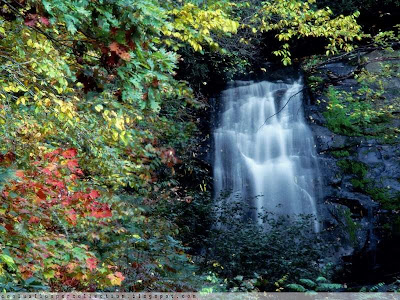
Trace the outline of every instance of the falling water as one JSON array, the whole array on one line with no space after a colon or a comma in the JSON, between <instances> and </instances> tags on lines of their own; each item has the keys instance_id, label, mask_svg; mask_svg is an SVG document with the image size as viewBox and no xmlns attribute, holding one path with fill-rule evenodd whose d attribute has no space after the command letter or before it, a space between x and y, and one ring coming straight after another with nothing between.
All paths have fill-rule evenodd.
<instances>
[{"instance_id":1,"label":"falling water","mask_svg":"<svg viewBox=\"0 0 400 300\"><path fill-rule=\"evenodd\" d=\"M223 92L221 98L222 106L214 134L215 150L214 173L214 189L218 195L223 192L230 191L230 197L240 194L241 198L251 202L260 214L264 209L277 214L311 214L317 216L316 204L315 181L318 171L313 135L304 120L302 105L302 85L300 80L291 84L284 83L241 81L235 81L231 87ZM318 222L316 221L314 230L318 231Z\"/></svg>"}]
</instances>

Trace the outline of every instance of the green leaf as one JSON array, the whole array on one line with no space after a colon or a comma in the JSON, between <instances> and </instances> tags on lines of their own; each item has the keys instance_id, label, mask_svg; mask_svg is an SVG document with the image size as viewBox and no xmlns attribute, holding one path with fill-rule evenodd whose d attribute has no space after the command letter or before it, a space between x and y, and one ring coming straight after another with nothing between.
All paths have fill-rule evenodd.
<instances>
[{"instance_id":1,"label":"green leaf","mask_svg":"<svg viewBox=\"0 0 400 300\"><path fill-rule=\"evenodd\" d=\"M16 266L14 261L12 257L10 256L5 254L1 254L0 256L0 260L4 262L7 266L13 270L16 270Z\"/></svg>"},{"instance_id":2,"label":"green leaf","mask_svg":"<svg viewBox=\"0 0 400 300\"><path fill-rule=\"evenodd\" d=\"M285 286L287 287L287 288L292 291L301 292L305 292L307 291L302 285L298 284L289 284Z\"/></svg>"},{"instance_id":3,"label":"green leaf","mask_svg":"<svg viewBox=\"0 0 400 300\"><path fill-rule=\"evenodd\" d=\"M50 279L54 278L55 272L54 270L49 270L43 273L43 274L46 279Z\"/></svg>"}]
</instances>

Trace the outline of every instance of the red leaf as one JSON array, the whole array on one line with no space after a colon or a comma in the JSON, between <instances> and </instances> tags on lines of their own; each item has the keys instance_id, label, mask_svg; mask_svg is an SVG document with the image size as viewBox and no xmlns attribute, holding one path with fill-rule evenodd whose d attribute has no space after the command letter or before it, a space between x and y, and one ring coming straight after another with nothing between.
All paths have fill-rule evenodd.
<instances>
[{"instance_id":1,"label":"red leaf","mask_svg":"<svg viewBox=\"0 0 400 300\"><path fill-rule=\"evenodd\" d=\"M15 173L16 176L22 178L24 177L24 171L22 170L17 170Z\"/></svg>"},{"instance_id":2,"label":"red leaf","mask_svg":"<svg viewBox=\"0 0 400 300\"><path fill-rule=\"evenodd\" d=\"M45 200L46 198L46 194L42 191L44 190L39 190L36 194L41 200Z\"/></svg>"},{"instance_id":3,"label":"red leaf","mask_svg":"<svg viewBox=\"0 0 400 300\"><path fill-rule=\"evenodd\" d=\"M6 161L11 162L12 162L16 159L16 155L12 152L8 152L4 157Z\"/></svg>"},{"instance_id":4,"label":"red leaf","mask_svg":"<svg viewBox=\"0 0 400 300\"><path fill-rule=\"evenodd\" d=\"M119 55L123 60L128 61L130 60L130 54L127 52L123 52L120 54Z\"/></svg>"},{"instance_id":5,"label":"red leaf","mask_svg":"<svg viewBox=\"0 0 400 300\"><path fill-rule=\"evenodd\" d=\"M50 171L48 168L44 168L43 170L42 168L42 172L45 174L50 176L51 175L52 175L51 169Z\"/></svg>"},{"instance_id":6,"label":"red leaf","mask_svg":"<svg viewBox=\"0 0 400 300\"><path fill-rule=\"evenodd\" d=\"M136 49L136 45L131 39L128 43L129 48L134 51Z\"/></svg>"},{"instance_id":7,"label":"red leaf","mask_svg":"<svg viewBox=\"0 0 400 300\"><path fill-rule=\"evenodd\" d=\"M110 50L115 52L118 53L119 51L119 43L115 42L112 42L109 46L109 48Z\"/></svg>"},{"instance_id":8,"label":"red leaf","mask_svg":"<svg viewBox=\"0 0 400 300\"><path fill-rule=\"evenodd\" d=\"M155 77L152 82L152 86L155 88L158 87L159 83L158 79Z\"/></svg>"},{"instance_id":9,"label":"red leaf","mask_svg":"<svg viewBox=\"0 0 400 300\"><path fill-rule=\"evenodd\" d=\"M69 149L65 150L67 151L62 152L62 156L65 158L69 159L74 158L77 154L77 150L75 148L71 148Z\"/></svg>"},{"instance_id":10,"label":"red leaf","mask_svg":"<svg viewBox=\"0 0 400 300\"><path fill-rule=\"evenodd\" d=\"M111 33L112 35L116 35L118 31L118 28L114 27L111 28Z\"/></svg>"},{"instance_id":11,"label":"red leaf","mask_svg":"<svg viewBox=\"0 0 400 300\"><path fill-rule=\"evenodd\" d=\"M46 26L50 26L50 22L48 18L44 17L40 17L39 19L40 23L41 23Z\"/></svg>"},{"instance_id":12,"label":"red leaf","mask_svg":"<svg viewBox=\"0 0 400 300\"><path fill-rule=\"evenodd\" d=\"M37 19L33 18L35 19L26 18L24 22L25 25L31 27L35 27L36 23L37 23Z\"/></svg>"},{"instance_id":13,"label":"red leaf","mask_svg":"<svg viewBox=\"0 0 400 300\"><path fill-rule=\"evenodd\" d=\"M89 194L90 198L95 199L99 197L100 197L100 193L96 190L92 190Z\"/></svg>"},{"instance_id":14,"label":"red leaf","mask_svg":"<svg viewBox=\"0 0 400 300\"><path fill-rule=\"evenodd\" d=\"M34 216L33 216L29 219L28 223L30 224L34 224L39 223L40 219L38 217Z\"/></svg>"},{"instance_id":15,"label":"red leaf","mask_svg":"<svg viewBox=\"0 0 400 300\"><path fill-rule=\"evenodd\" d=\"M89 258L87 259L86 260L87 267L89 268L90 272L91 271L95 270L97 266L97 262L98 262L96 258Z\"/></svg>"},{"instance_id":16,"label":"red leaf","mask_svg":"<svg viewBox=\"0 0 400 300\"><path fill-rule=\"evenodd\" d=\"M54 180L50 179L48 179L47 178L46 183L54 186L60 188L64 188L64 183L61 181Z\"/></svg>"},{"instance_id":17,"label":"red leaf","mask_svg":"<svg viewBox=\"0 0 400 300\"><path fill-rule=\"evenodd\" d=\"M40 16L37 14L28 14L24 21L24 24L27 26L31 27L35 27L37 24L39 22L44 25L46 26L50 26L50 22L48 18L41 16Z\"/></svg>"},{"instance_id":18,"label":"red leaf","mask_svg":"<svg viewBox=\"0 0 400 300\"><path fill-rule=\"evenodd\" d=\"M68 167L70 171L74 171L78 166L78 160L76 159L70 159L72 160L68 160L67 163L67 167Z\"/></svg>"},{"instance_id":19,"label":"red leaf","mask_svg":"<svg viewBox=\"0 0 400 300\"><path fill-rule=\"evenodd\" d=\"M65 200L60 203L64 206L69 206L71 203L71 198L70 200L69 198Z\"/></svg>"},{"instance_id":20,"label":"red leaf","mask_svg":"<svg viewBox=\"0 0 400 300\"><path fill-rule=\"evenodd\" d=\"M52 159L59 154L60 154L61 150L62 149L57 149L53 151L45 154L44 157L46 159Z\"/></svg>"},{"instance_id":21,"label":"red leaf","mask_svg":"<svg viewBox=\"0 0 400 300\"><path fill-rule=\"evenodd\" d=\"M115 272L115 274L114 275L119 278L119 279L124 280L125 278L121 272Z\"/></svg>"},{"instance_id":22,"label":"red leaf","mask_svg":"<svg viewBox=\"0 0 400 300\"><path fill-rule=\"evenodd\" d=\"M105 47L103 44L100 48L102 54L106 54L110 52L108 51L110 51L108 47Z\"/></svg>"},{"instance_id":23,"label":"red leaf","mask_svg":"<svg viewBox=\"0 0 400 300\"><path fill-rule=\"evenodd\" d=\"M112 214L111 209L106 206L99 210L92 211L90 215L97 218L103 218L112 217Z\"/></svg>"},{"instance_id":24,"label":"red leaf","mask_svg":"<svg viewBox=\"0 0 400 300\"><path fill-rule=\"evenodd\" d=\"M76 221L77 217L76 213L74 209L70 209L72 210L67 211L67 216L68 220L67 220L70 224L75 225L76 225Z\"/></svg>"}]
</instances>

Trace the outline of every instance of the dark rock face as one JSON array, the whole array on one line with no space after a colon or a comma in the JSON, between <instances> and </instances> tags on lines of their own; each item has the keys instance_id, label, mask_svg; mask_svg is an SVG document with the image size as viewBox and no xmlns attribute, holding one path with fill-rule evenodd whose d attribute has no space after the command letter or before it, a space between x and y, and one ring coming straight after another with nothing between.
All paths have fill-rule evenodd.
<instances>
[{"instance_id":1,"label":"dark rock face","mask_svg":"<svg viewBox=\"0 0 400 300\"><path fill-rule=\"evenodd\" d=\"M323 192L320 205L319 214L324 228L330 231L332 239L341 239L341 247L337 250L337 254L348 267L341 279L346 278L346 272L351 273L351 278L356 278L362 281L372 281L394 271L400 272L400 264L395 264L388 254L392 252L394 245L399 244L400 239L397 237L397 242L393 242L393 236L387 237L382 228L383 220L394 212L382 209L381 203L374 198L373 191L369 193L357 186L354 174L347 174L340 166L339 160L346 160L350 163L361 163L366 169L365 180L380 189L385 189L386 196L395 197L400 194L400 143L383 144L381 140L358 136L354 137L335 134L326 127L326 121L323 115L325 104L308 103L305 107L305 115L309 122L315 138L321 176L320 180ZM335 80L334 84L337 89L347 91L357 89L357 81L351 78L351 74L356 68L344 62L340 62L326 65L320 70L318 75L325 80L347 78L343 80ZM387 92L386 100L394 99L400 86L400 77L390 78L390 88ZM376 61L366 65L366 69L372 72L381 72L381 66ZM309 102L313 102L326 100L323 95L311 92ZM345 151L349 154L346 158L333 155L339 151ZM368 58L376 60L380 58L379 53L372 53Z\"/></svg>"}]
</instances>

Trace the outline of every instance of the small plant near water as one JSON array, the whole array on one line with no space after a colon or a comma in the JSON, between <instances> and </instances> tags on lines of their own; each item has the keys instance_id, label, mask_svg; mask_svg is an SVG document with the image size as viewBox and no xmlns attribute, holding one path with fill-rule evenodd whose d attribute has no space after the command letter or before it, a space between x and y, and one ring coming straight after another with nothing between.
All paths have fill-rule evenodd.
<instances>
[{"instance_id":1,"label":"small plant near water","mask_svg":"<svg viewBox=\"0 0 400 300\"><path fill-rule=\"evenodd\" d=\"M286 289L293 292L335 292L340 291L344 289L343 285L341 284L332 283L327 279L325 277L319 276L314 280L303 278L299 279L298 283L293 283L286 285Z\"/></svg>"},{"instance_id":2,"label":"small plant near water","mask_svg":"<svg viewBox=\"0 0 400 300\"><path fill-rule=\"evenodd\" d=\"M314 216L277 216L271 213L262 214L259 222L250 217L254 211L250 206L245 205L243 201L233 201L224 200L214 209L215 227L210 230L207 240L207 249L204 260L210 262L202 267L211 271L221 278L226 278L228 290L235 287L239 291L250 290L273 291L277 289L276 283L285 276L291 281L297 280L305 276L312 278L318 276L320 265L328 256L332 245L323 240L322 233L315 233L313 228ZM283 283L278 286L283 287Z\"/></svg>"}]
</instances>

